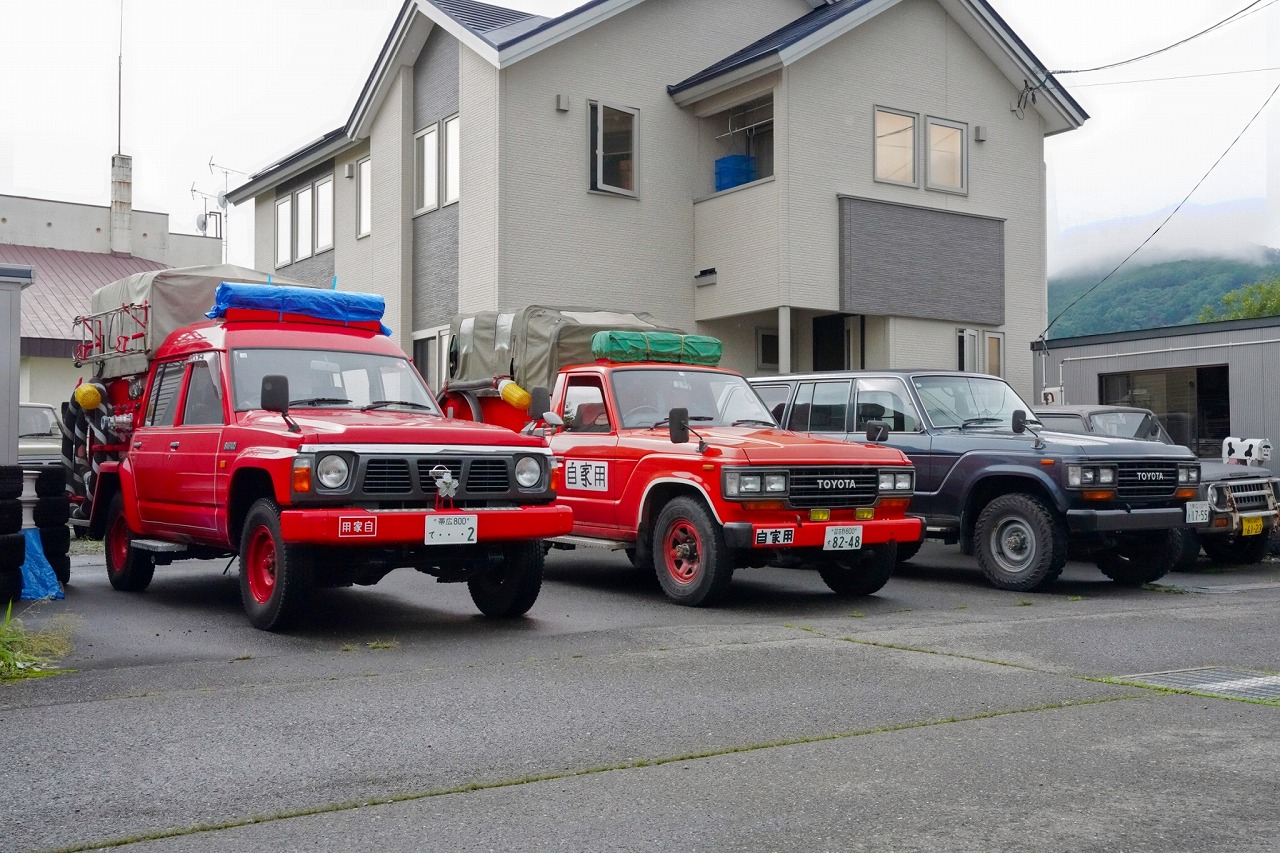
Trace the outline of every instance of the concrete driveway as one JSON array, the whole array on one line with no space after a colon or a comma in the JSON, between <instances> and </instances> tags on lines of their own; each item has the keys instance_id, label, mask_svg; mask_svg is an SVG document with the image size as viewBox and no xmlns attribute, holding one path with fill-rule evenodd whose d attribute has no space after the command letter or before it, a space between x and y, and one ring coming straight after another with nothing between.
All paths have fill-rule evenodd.
<instances>
[{"instance_id":1,"label":"concrete driveway","mask_svg":"<svg viewBox=\"0 0 1280 853\"><path fill-rule=\"evenodd\" d=\"M1279 706L1203 695L1205 684L1275 696L1280 666L1280 564L1166 577L1156 589L1119 589L1089 565L1072 563L1050 593L1020 594L991 590L957 549L930 544L875 597L837 600L812 572L743 569L723 606L709 611L672 606L618 554L552 552L542 594L528 618L504 624L478 617L465 590L401 569L376 586L323 592L310 627L275 636L251 629L239 608L236 568L223 561L162 566L146 594L111 591L99 557L77 557L65 601L36 605L23 616L31 627L62 613L78 619L71 674L0 686L4 849L255 850L1099 850L1278 849ZM1137 686L1148 674L1213 667L1221 671L1172 676L1189 694Z\"/></svg>"}]
</instances>

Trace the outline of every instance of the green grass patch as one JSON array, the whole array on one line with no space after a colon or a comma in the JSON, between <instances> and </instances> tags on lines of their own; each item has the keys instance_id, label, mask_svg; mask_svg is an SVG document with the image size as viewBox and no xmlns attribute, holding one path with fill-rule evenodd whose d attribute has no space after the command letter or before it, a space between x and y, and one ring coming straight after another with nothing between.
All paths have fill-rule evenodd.
<instances>
[{"instance_id":1,"label":"green grass patch","mask_svg":"<svg viewBox=\"0 0 1280 853\"><path fill-rule=\"evenodd\" d=\"M71 653L72 619L64 616L55 618L49 628L36 632L28 631L20 618L13 617L13 603L9 602L0 625L0 681L13 681L56 674L60 671L56 662Z\"/></svg>"},{"instance_id":2,"label":"green grass patch","mask_svg":"<svg viewBox=\"0 0 1280 853\"><path fill-rule=\"evenodd\" d=\"M395 648L398 646L398 642L394 641L380 640L373 640L366 643L367 647L372 650L386 650Z\"/></svg>"},{"instance_id":3,"label":"green grass patch","mask_svg":"<svg viewBox=\"0 0 1280 853\"><path fill-rule=\"evenodd\" d=\"M1172 584L1163 584L1149 583L1143 585L1143 589L1148 591L1166 594L1181 595L1190 594L1192 590Z\"/></svg>"}]
</instances>

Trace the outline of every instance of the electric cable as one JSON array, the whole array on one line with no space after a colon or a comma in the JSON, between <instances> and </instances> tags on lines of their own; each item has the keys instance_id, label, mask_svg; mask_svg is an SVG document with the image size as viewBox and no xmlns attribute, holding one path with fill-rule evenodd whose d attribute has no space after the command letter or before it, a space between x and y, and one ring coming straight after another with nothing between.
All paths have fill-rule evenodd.
<instances>
[{"instance_id":1,"label":"electric cable","mask_svg":"<svg viewBox=\"0 0 1280 853\"><path fill-rule=\"evenodd\" d=\"M1229 153L1267 107L1280 89L1280 84L1276 85L1261 106L1227 147L1186 195L1151 233L1110 272L1060 311L1049 323L1038 337L1041 342L1045 340L1048 332L1057 321L1077 304L1108 280L1117 272L1149 242L1153 239L1183 206Z\"/></svg>"}]
</instances>

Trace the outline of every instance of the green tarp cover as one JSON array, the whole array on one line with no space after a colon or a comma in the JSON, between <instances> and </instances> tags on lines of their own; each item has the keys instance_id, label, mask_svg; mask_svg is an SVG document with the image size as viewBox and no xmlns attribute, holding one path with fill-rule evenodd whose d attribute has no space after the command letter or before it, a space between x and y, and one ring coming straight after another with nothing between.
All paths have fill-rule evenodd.
<instances>
[{"instance_id":1,"label":"green tarp cover","mask_svg":"<svg viewBox=\"0 0 1280 853\"><path fill-rule=\"evenodd\" d=\"M713 337L660 332L611 330L596 332L592 339L592 353L596 358L620 362L651 361L711 366L718 366L722 353L721 341Z\"/></svg>"}]
</instances>

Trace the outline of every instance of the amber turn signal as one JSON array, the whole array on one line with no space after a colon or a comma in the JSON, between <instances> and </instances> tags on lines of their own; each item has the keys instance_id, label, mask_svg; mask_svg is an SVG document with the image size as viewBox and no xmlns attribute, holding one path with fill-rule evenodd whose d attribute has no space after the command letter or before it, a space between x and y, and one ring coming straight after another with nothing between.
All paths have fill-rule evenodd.
<instances>
[{"instance_id":1,"label":"amber turn signal","mask_svg":"<svg viewBox=\"0 0 1280 853\"><path fill-rule=\"evenodd\" d=\"M1086 490L1082 492L1082 497L1086 500L1100 500L1098 501L1112 500L1115 496L1114 490Z\"/></svg>"},{"instance_id":2,"label":"amber turn signal","mask_svg":"<svg viewBox=\"0 0 1280 853\"><path fill-rule=\"evenodd\" d=\"M1198 497L1198 488L1179 488L1175 493L1176 498L1188 499Z\"/></svg>"},{"instance_id":3,"label":"amber turn signal","mask_svg":"<svg viewBox=\"0 0 1280 853\"><path fill-rule=\"evenodd\" d=\"M906 509L909 504L909 498L881 498L878 503L879 508L887 510Z\"/></svg>"}]
</instances>

